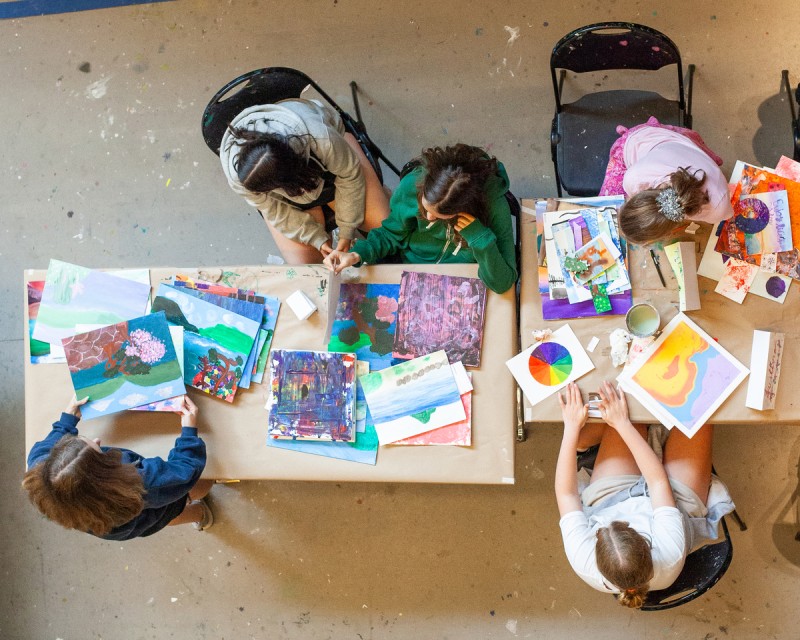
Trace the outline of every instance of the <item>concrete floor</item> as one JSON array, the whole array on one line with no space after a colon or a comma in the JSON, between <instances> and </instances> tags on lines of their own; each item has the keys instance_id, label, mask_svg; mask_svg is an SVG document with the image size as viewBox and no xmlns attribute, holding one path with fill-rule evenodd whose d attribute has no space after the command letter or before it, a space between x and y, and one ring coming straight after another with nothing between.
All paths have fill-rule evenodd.
<instances>
[{"instance_id":1,"label":"concrete floor","mask_svg":"<svg viewBox=\"0 0 800 640\"><path fill-rule=\"evenodd\" d=\"M0 104L4 118L0 252L2 260L0 331L2 445L0 479L5 487L0 522L0 637L11 640L182 638L594 638L797 638L796 601L800 586L800 543L793 542L800 434L794 426L719 427L715 465L727 480L750 530L732 532L736 558L722 582L698 601L662 614L631 613L584 585L570 572L561 545L551 484L560 431L556 426L536 428L517 450L517 484L513 487L482 487L252 482L213 488L218 524L206 534L179 527L147 540L111 544L61 529L39 517L18 488L24 465L22 370L22 269L46 266L50 256L95 267L260 263L276 250L258 216L227 189L216 159L203 144L198 125L205 102L221 84L247 70L272 65L294 66L307 72L349 109L348 81L355 77L369 96L363 107L370 133L399 165L427 146L460 140L487 147L506 163L518 196L554 194L548 143L552 101L548 70L549 49L563 34L579 25L612 18L645 22L673 36L687 61L698 64L694 104L695 126L731 168L734 159L771 164L791 149L787 106L779 91L779 71L787 65L798 82L800 4L781 0L763 12L746 3L677 0L673 2L431 2L343 0L289 2L180 0L176 2L0 21ZM792 378L785 374L782 390L790 394Z\"/></svg>"}]
</instances>

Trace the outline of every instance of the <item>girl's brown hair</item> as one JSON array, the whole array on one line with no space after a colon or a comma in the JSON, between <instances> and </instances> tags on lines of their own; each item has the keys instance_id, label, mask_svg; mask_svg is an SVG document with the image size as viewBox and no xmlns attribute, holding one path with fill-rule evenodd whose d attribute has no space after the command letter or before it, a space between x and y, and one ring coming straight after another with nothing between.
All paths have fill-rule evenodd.
<instances>
[{"instance_id":1,"label":"girl's brown hair","mask_svg":"<svg viewBox=\"0 0 800 640\"><path fill-rule=\"evenodd\" d=\"M649 583L654 574L650 545L644 537L629 526L627 522L613 521L609 526L598 529L595 551L597 566L602 575L622 591L617 598L619 603L630 608L640 608L644 604L649 587Z\"/></svg>"},{"instance_id":2,"label":"girl's brown hair","mask_svg":"<svg viewBox=\"0 0 800 640\"><path fill-rule=\"evenodd\" d=\"M442 215L454 215L460 213L468 213L484 224L488 224L488 206L485 191L486 180L498 173L498 163L496 158L488 156L484 149L459 143L445 148L437 147L425 149L418 160L426 170L417 190L420 215L424 217L425 210L421 203L422 197Z\"/></svg>"},{"instance_id":3,"label":"girl's brown hair","mask_svg":"<svg viewBox=\"0 0 800 640\"><path fill-rule=\"evenodd\" d=\"M27 471L22 482L30 500L45 516L66 528L79 530L97 535L107 534L114 528L130 521L143 510L145 492L142 479L135 467L121 462L121 452L115 448L102 453L77 436L66 435L57 442L46 459Z\"/></svg>"},{"instance_id":4,"label":"girl's brown hair","mask_svg":"<svg viewBox=\"0 0 800 640\"><path fill-rule=\"evenodd\" d=\"M656 200L657 196L667 187L674 189L685 217L690 218L697 214L703 206L710 201L705 187L706 175L702 170L691 172L686 168L680 168L670 175L669 183L654 189L646 189L631 196L622 206L619 211L619 222L621 234L628 240L634 243L643 245L667 238L686 223L672 221L665 216ZM696 177L700 173L700 178Z\"/></svg>"}]
</instances>

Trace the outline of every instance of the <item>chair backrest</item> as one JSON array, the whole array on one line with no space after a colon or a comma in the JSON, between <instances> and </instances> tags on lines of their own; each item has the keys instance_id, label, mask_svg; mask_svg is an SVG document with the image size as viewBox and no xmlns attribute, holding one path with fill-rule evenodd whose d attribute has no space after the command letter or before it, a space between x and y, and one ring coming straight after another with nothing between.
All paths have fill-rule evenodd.
<instances>
[{"instance_id":1,"label":"chair backrest","mask_svg":"<svg viewBox=\"0 0 800 640\"><path fill-rule=\"evenodd\" d=\"M383 176L378 160L380 154L377 147L367 135L364 127L340 107L320 86L304 73L295 69L284 67L269 67L248 72L227 83L211 98L202 115L201 126L204 140L209 148L218 155L222 139L228 126L233 119L246 108L261 104L271 104L285 99L298 98L306 88L312 87L342 118L346 130L355 137L382 184Z\"/></svg>"},{"instance_id":2,"label":"chair backrest","mask_svg":"<svg viewBox=\"0 0 800 640\"><path fill-rule=\"evenodd\" d=\"M683 73L680 53L673 41L663 33L644 25L626 22L605 22L583 26L567 34L557 42L552 51L550 64L552 80L558 108L560 110L560 95L557 70L564 69L579 73L619 69L637 69L654 71L672 64L677 64L679 87L679 104L684 109Z\"/></svg>"},{"instance_id":3,"label":"chair backrest","mask_svg":"<svg viewBox=\"0 0 800 640\"><path fill-rule=\"evenodd\" d=\"M706 545L689 554L686 559L683 569L674 583L666 589L649 592L641 611L659 611L680 606L697 598L705 593L710 589L720 580L727 570L732 560L733 554L732 542L724 517L721 521L723 539L719 542Z\"/></svg>"}]
</instances>

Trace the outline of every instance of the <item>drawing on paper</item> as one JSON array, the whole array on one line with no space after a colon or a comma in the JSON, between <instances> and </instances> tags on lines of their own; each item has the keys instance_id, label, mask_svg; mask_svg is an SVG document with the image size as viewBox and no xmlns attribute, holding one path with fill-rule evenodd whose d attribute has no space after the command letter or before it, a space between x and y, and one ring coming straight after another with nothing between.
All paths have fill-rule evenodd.
<instances>
[{"instance_id":1,"label":"drawing on paper","mask_svg":"<svg viewBox=\"0 0 800 640\"><path fill-rule=\"evenodd\" d=\"M164 314L156 313L65 338L63 345L76 396L82 398L87 396L91 399L82 409L83 418L91 418L129 409L133 407L185 393L180 367Z\"/></svg>"},{"instance_id":2,"label":"drawing on paper","mask_svg":"<svg viewBox=\"0 0 800 640\"><path fill-rule=\"evenodd\" d=\"M748 370L685 315L680 312L667 326L648 351L625 369L618 379L640 402L668 427L676 426L690 437L699 429L748 374Z\"/></svg>"},{"instance_id":3,"label":"drawing on paper","mask_svg":"<svg viewBox=\"0 0 800 640\"><path fill-rule=\"evenodd\" d=\"M256 339L260 322L225 309L203 299L195 297L184 290L161 284L153 304L153 311L165 311L168 322L184 327L184 379L186 383L213 396L232 402L242 375L245 363Z\"/></svg>"},{"instance_id":4,"label":"drawing on paper","mask_svg":"<svg viewBox=\"0 0 800 640\"><path fill-rule=\"evenodd\" d=\"M395 358L408 359L425 355L443 349L451 362L461 361L466 366L479 368L483 334L486 288L481 279L450 276L419 272L403 272L401 279L393 353Z\"/></svg>"},{"instance_id":5,"label":"drawing on paper","mask_svg":"<svg viewBox=\"0 0 800 640\"><path fill-rule=\"evenodd\" d=\"M355 439L355 395L356 355L349 353L319 352L295 350L273 350L270 360L270 374L271 402L269 418L269 437L314 440L351 441Z\"/></svg>"},{"instance_id":6,"label":"drawing on paper","mask_svg":"<svg viewBox=\"0 0 800 640\"><path fill-rule=\"evenodd\" d=\"M759 266L733 258L731 258L725 263L724 272L715 289L716 292L738 303L742 303L754 280L759 270Z\"/></svg>"},{"instance_id":7,"label":"drawing on paper","mask_svg":"<svg viewBox=\"0 0 800 640\"><path fill-rule=\"evenodd\" d=\"M112 325L141 316L145 313L151 286L140 282L56 260L50 260L33 335L36 340L60 345L62 339L75 334L75 324Z\"/></svg>"}]
</instances>

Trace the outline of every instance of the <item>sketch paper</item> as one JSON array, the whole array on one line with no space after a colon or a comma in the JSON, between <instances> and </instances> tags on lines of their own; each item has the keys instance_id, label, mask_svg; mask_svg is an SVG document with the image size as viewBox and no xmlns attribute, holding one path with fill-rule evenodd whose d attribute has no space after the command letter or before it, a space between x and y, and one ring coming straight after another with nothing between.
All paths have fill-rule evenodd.
<instances>
[{"instance_id":1,"label":"sketch paper","mask_svg":"<svg viewBox=\"0 0 800 640\"><path fill-rule=\"evenodd\" d=\"M154 311L165 311L169 323L184 326L184 379L187 384L213 396L232 402L235 395L245 362L257 337L260 322L234 313L190 294L187 289L160 284L152 306Z\"/></svg>"},{"instance_id":2,"label":"sketch paper","mask_svg":"<svg viewBox=\"0 0 800 640\"><path fill-rule=\"evenodd\" d=\"M467 367L479 367L483 334L486 293L486 285L479 279L420 272L402 272L398 305L397 325L394 338L393 357L401 359L410 359L428 354L443 349L451 362L461 361Z\"/></svg>"},{"instance_id":3,"label":"sketch paper","mask_svg":"<svg viewBox=\"0 0 800 640\"><path fill-rule=\"evenodd\" d=\"M269 437L325 441L353 441L355 437L356 356L351 353L340 353L294 350L273 350L270 359L270 410L268 430Z\"/></svg>"},{"instance_id":4,"label":"sketch paper","mask_svg":"<svg viewBox=\"0 0 800 640\"><path fill-rule=\"evenodd\" d=\"M664 246L664 250L677 281L678 285L680 311L688 311L701 309L696 267L695 246L694 242L680 242Z\"/></svg>"},{"instance_id":5,"label":"sketch paper","mask_svg":"<svg viewBox=\"0 0 800 640\"><path fill-rule=\"evenodd\" d=\"M56 260L50 260L33 334L34 339L44 342L60 344L62 339L74 335L75 324L100 324L106 326L141 316L145 313L150 293L150 285Z\"/></svg>"},{"instance_id":6,"label":"sketch paper","mask_svg":"<svg viewBox=\"0 0 800 640\"><path fill-rule=\"evenodd\" d=\"M380 444L383 445L462 420L466 418L457 385L445 352L441 350L379 371L369 373L360 380L371 416L374 421Z\"/></svg>"},{"instance_id":7,"label":"sketch paper","mask_svg":"<svg viewBox=\"0 0 800 640\"><path fill-rule=\"evenodd\" d=\"M535 405L565 387L568 383L577 379L594 369L593 363L570 326L566 324L553 332L549 340L542 342L536 342L526 349L506 362L507 366L531 405Z\"/></svg>"},{"instance_id":8,"label":"sketch paper","mask_svg":"<svg viewBox=\"0 0 800 640\"><path fill-rule=\"evenodd\" d=\"M174 397L131 408L131 410L138 411L171 412L180 411L183 406L184 393ZM183 338L184 330L182 326L168 325L169 332L171 337L176 354L176 358L179 364L181 371L181 377L183 378L184 365L183 362L184 355L183 344Z\"/></svg>"},{"instance_id":9,"label":"sketch paper","mask_svg":"<svg viewBox=\"0 0 800 640\"><path fill-rule=\"evenodd\" d=\"M775 408L776 397L780 373L785 337L783 333L754 330L747 394L745 405L750 408L758 410L769 410Z\"/></svg>"},{"instance_id":10,"label":"sketch paper","mask_svg":"<svg viewBox=\"0 0 800 640\"><path fill-rule=\"evenodd\" d=\"M686 315L679 313L667 325L661 334L645 353L624 369L618 379L623 388L635 397L668 428L677 427L690 438L701 427L736 388L748 374L748 370Z\"/></svg>"},{"instance_id":11,"label":"sketch paper","mask_svg":"<svg viewBox=\"0 0 800 640\"><path fill-rule=\"evenodd\" d=\"M396 326L400 285L389 284L342 283L328 348L331 351L356 353L359 362L368 361L372 371L383 369L392 365L392 352Z\"/></svg>"},{"instance_id":12,"label":"sketch paper","mask_svg":"<svg viewBox=\"0 0 800 640\"><path fill-rule=\"evenodd\" d=\"M756 276L759 269L757 265L751 264L731 257L725 264L723 275L716 287L714 291L740 304L741 304L750 288L752 283Z\"/></svg>"},{"instance_id":13,"label":"sketch paper","mask_svg":"<svg viewBox=\"0 0 800 640\"><path fill-rule=\"evenodd\" d=\"M466 416L464 420L448 425L411 437L396 441L391 445L414 445L437 446L445 445L450 446L471 446L471 421L472 389L471 374L467 372L459 362L451 366L455 377Z\"/></svg>"},{"instance_id":14,"label":"sketch paper","mask_svg":"<svg viewBox=\"0 0 800 640\"><path fill-rule=\"evenodd\" d=\"M80 399L89 395L90 401L81 408L85 420L185 393L180 368L164 313L155 313L66 338L63 344L75 392Z\"/></svg>"}]
</instances>

